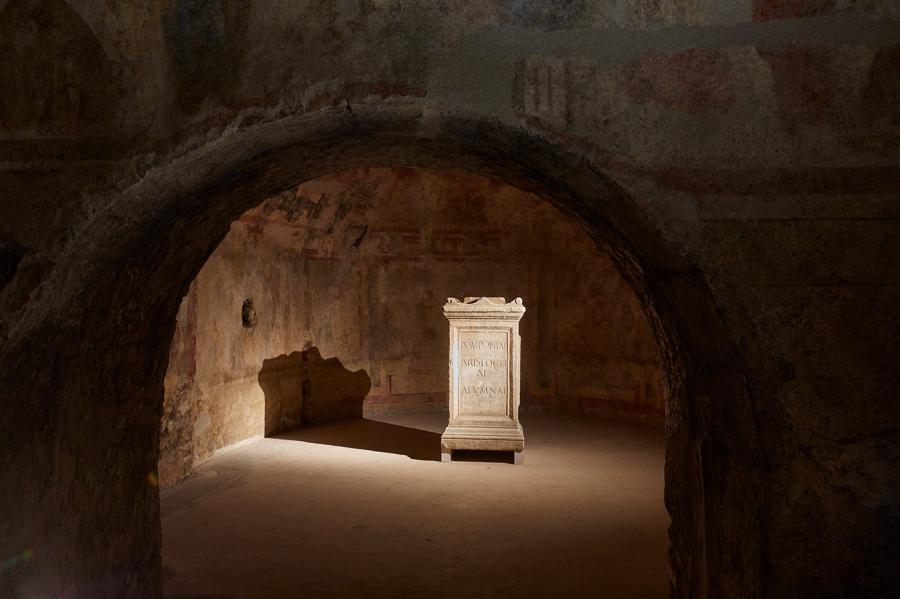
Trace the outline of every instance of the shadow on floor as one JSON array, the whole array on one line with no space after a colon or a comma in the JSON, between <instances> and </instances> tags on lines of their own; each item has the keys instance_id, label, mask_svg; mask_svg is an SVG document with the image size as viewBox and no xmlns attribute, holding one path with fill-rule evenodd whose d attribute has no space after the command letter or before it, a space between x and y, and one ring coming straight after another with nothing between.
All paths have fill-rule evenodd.
<instances>
[{"instance_id":1,"label":"shadow on floor","mask_svg":"<svg viewBox=\"0 0 900 599\"><path fill-rule=\"evenodd\" d=\"M452 453L452 461L459 462L505 463L514 464L515 454L511 451L497 451L475 450L454 450Z\"/></svg>"},{"instance_id":2,"label":"shadow on floor","mask_svg":"<svg viewBox=\"0 0 900 599\"><path fill-rule=\"evenodd\" d=\"M417 460L440 461L440 433L407 427L366 419L354 419L301 428L278 434L274 438L337 446L404 455Z\"/></svg>"}]
</instances>

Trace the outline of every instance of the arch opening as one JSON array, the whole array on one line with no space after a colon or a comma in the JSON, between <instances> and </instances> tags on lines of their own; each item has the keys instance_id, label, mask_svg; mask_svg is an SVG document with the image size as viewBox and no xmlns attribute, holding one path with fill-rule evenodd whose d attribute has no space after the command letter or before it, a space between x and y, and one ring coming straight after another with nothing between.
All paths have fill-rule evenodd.
<instances>
[{"instance_id":1,"label":"arch opening","mask_svg":"<svg viewBox=\"0 0 900 599\"><path fill-rule=\"evenodd\" d=\"M619 188L579 156L527 132L476 118L449 117L411 107L383 106L333 110L246 127L151 172L116 198L109 210L87 224L93 234L73 243L65 264L58 264L43 288L48 297L11 328L8 343L22 371L37 372L32 397L51 398L36 414L17 414L10 421L46 420L36 431L51 432L76 460L113 460L108 475L119 482L119 492L102 497L103 481L63 480L71 505L91 506L84 510L62 509L62 517L72 519L83 534L55 540L50 532L38 536L57 548L63 567L46 571L47 576L88 584L112 564L128 564L115 575L121 588L160 590L158 493L144 482L154 472L167 356L181 297L234 219L269 196L321 175L357 167L400 166L460 169L505 181L553 203L604 247L640 301L658 341L668 394L666 500L671 517L671 566L677 596L724 595L739 588L746 597L757 593L759 558L756 506L745 498L755 496L759 464L749 398L732 340L717 315L714 301L700 273L692 272ZM38 362L28 347L29 333L43 326L61 351L46 363ZM48 456L35 466L53 473L57 454L44 438ZM55 494L29 510L59 509L61 502ZM130 446L129 450L110 457L108 446ZM77 348L65 342L68 336L83 339ZM23 435L13 443L42 442ZM96 539L116 539L101 548ZM102 405L98 418L84 419ZM84 367L99 362L102 369Z\"/></svg>"},{"instance_id":2,"label":"arch opening","mask_svg":"<svg viewBox=\"0 0 900 599\"><path fill-rule=\"evenodd\" d=\"M159 466L166 594L265 588L269 594L373 595L402 588L411 594L441 594L446 589L475 596L667 596L667 516L663 502L664 404L655 344L636 297L582 229L543 200L499 181L459 171L400 168L356 169L305 182L242 214L204 265L182 303L168 367ZM523 297L527 312L522 321L521 418L526 434L525 466L503 467L510 454L455 452L456 465L440 464L440 436L447 423L447 322L440 311L446 297ZM253 297L258 326L250 331L235 318L244 297ZM548 555L526 549L530 539L545 539L563 549ZM510 527L509 513L520 514Z\"/></svg>"},{"instance_id":3,"label":"arch opening","mask_svg":"<svg viewBox=\"0 0 900 599\"><path fill-rule=\"evenodd\" d=\"M270 436L296 427L345 418L447 410L447 324L440 311L446 297L524 297L528 312L523 325L522 413L565 413L581 417L609 417L663 428L665 405L656 345L637 298L581 228L540 198L499 182L466 172L403 168L356 169L313 180L271 198L240 216L195 279L181 306L167 373L159 477L163 488L187 475L192 468L223 447L260 435ZM250 310L258 330L247 327Z\"/></svg>"}]
</instances>

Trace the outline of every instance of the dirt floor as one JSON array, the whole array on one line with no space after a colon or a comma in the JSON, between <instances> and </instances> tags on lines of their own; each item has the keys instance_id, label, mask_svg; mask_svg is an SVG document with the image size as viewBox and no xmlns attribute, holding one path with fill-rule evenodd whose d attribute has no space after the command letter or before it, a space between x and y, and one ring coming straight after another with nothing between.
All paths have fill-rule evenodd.
<instances>
[{"instance_id":1,"label":"dirt floor","mask_svg":"<svg viewBox=\"0 0 900 599\"><path fill-rule=\"evenodd\" d=\"M585 597L662 598L668 595L667 536L668 517L663 504L664 435L655 428L612 422L578 420L561 416L532 416L522 419L526 434L525 465L485 460L499 456L459 456L467 461L439 462L439 438L447 416L431 414L350 421L318 426L253 441L226 451L199 467L191 478L162 493L164 577L167 598L371 597L489 598Z\"/></svg>"}]
</instances>

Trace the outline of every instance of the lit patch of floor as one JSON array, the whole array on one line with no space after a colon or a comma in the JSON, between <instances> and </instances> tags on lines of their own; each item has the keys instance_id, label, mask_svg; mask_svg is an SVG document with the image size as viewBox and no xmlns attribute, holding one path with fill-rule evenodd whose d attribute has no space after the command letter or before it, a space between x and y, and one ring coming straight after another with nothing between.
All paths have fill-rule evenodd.
<instances>
[{"instance_id":1,"label":"lit patch of floor","mask_svg":"<svg viewBox=\"0 0 900 599\"><path fill-rule=\"evenodd\" d=\"M236 598L311 597L546 598L550 597L661 598L668 595L667 536L668 517L663 506L664 437L661 431L636 425L545 416L522 418L526 433L525 465L473 462L440 463L438 443L447 415L416 415L330 424L256 441L223 453L201 466L193 477L162 494L164 575L166 597L232 597Z\"/></svg>"}]
</instances>

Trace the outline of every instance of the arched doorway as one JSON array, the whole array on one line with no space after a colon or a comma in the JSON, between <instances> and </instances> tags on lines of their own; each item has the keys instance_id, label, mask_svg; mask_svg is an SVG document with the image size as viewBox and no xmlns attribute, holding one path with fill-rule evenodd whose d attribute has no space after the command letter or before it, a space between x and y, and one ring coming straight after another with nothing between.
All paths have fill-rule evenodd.
<instances>
[{"instance_id":1,"label":"arched doorway","mask_svg":"<svg viewBox=\"0 0 900 599\"><path fill-rule=\"evenodd\" d=\"M535 597L668 597L668 517L663 500L664 398L655 342L637 299L585 231L546 201L504 183L464 171L415 168L352 169L309 181L263 202L239 218L199 272L181 306L167 372L159 467L165 593L180 596L238 591L249 595L374 596L406 593L410 596ZM440 436L448 422L446 298L476 295L522 297L527 310L521 322L521 417L527 438L524 465L510 466L510 454L459 455L453 464L439 464Z\"/></svg>"},{"instance_id":2,"label":"arched doorway","mask_svg":"<svg viewBox=\"0 0 900 599\"><path fill-rule=\"evenodd\" d=\"M128 597L160 594L158 493L146 480L155 467L165 367L178 304L191 280L237 216L272 194L320 175L357 166L425 166L455 168L496 177L554 203L606 249L641 301L660 346L668 393L666 499L671 518L671 562L676 596L758 595L759 541L756 505L759 463L749 395L732 339L725 329L701 272L691 272L624 192L583 158L531 133L477 117L452 117L419 107L385 104L331 109L247 126L152 171L112 201L108 210L91 218L63 264L58 264L42 290L46 298L9 331L8 369L30 374L27 395L10 421L35 423L12 443L13 468L33 469L34 495L45 499L23 509L22 518L43 528L30 536L41 543L34 550L54 557L41 563L42 570L22 573L43 585L80 589L115 588ZM36 330L44 330L58 352L48 357L31 345ZM64 527L52 527L41 514L56 512Z\"/></svg>"}]
</instances>

